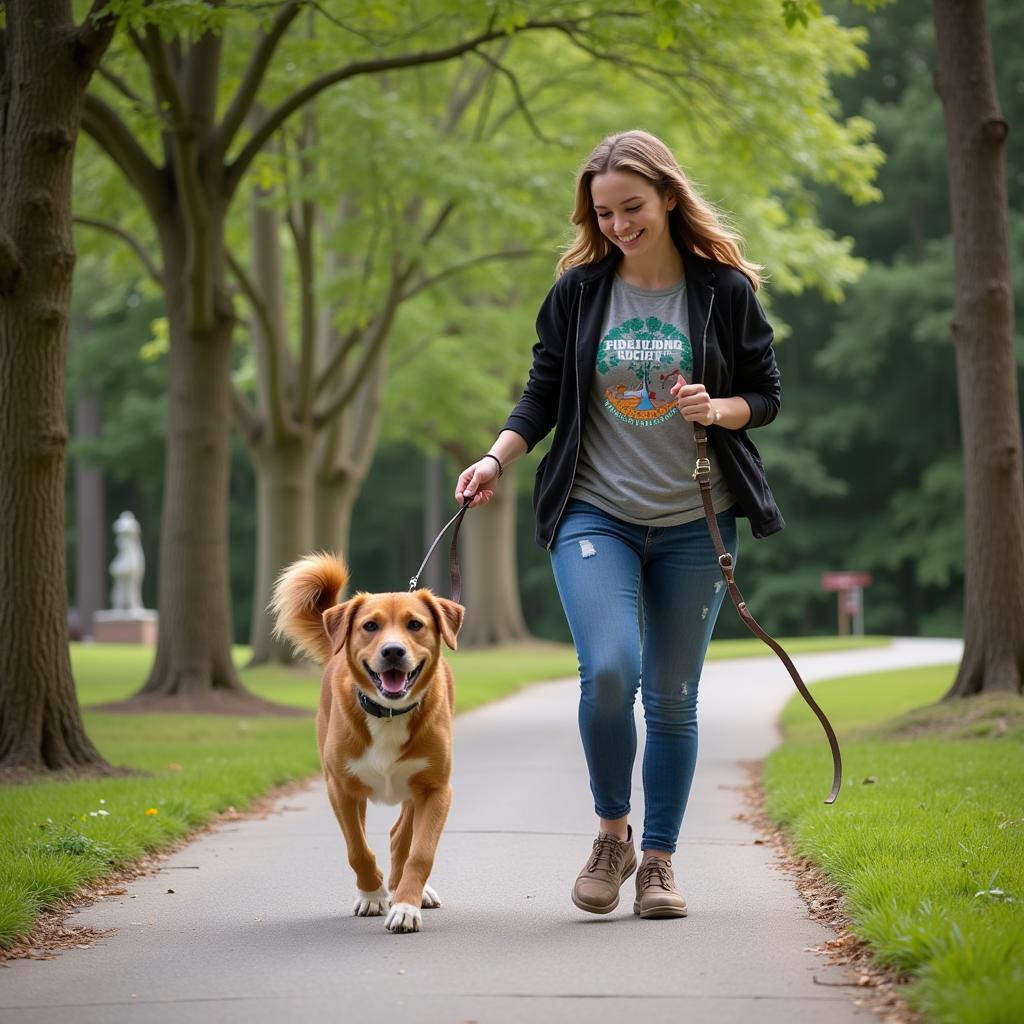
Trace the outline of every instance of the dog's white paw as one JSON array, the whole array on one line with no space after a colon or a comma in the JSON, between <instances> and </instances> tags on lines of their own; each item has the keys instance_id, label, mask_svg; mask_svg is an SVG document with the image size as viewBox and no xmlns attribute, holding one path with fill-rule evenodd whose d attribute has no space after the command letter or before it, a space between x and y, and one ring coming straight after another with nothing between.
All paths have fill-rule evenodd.
<instances>
[{"instance_id":1,"label":"dog's white paw","mask_svg":"<svg viewBox=\"0 0 1024 1024\"><path fill-rule=\"evenodd\" d=\"M421 903L421 907L431 909L440 907L441 903L440 899L436 891L428 885L425 885L423 892Z\"/></svg>"},{"instance_id":2,"label":"dog's white paw","mask_svg":"<svg viewBox=\"0 0 1024 1024\"><path fill-rule=\"evenodd\" d=\"M391 896L386 888L382 887L372 892L366 892L359 890L353 905L353 916L381 916L387 912L391 904Z\"/></svg>"},{"instance_id":3,"label":"dog's white paw","mask_svg":"<svg viewBox=\"0 0 1024 1024\"><path fill-rule=\"evenodd\" d=\"M420 909L406 903L398 903L391 907L385 922L386 929L393 933L419 932L421 928L421 916Z\"/></svg>"}]
</instances>

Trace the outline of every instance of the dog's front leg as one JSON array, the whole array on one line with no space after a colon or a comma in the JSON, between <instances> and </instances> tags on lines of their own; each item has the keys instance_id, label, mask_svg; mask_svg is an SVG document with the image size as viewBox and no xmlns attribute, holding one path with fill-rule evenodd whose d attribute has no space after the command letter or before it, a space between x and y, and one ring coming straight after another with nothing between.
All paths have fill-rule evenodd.
<instances>
[{"instance_id":1,"label":"dog's front leg","mask_svg":"<svg viewBox=\"0 0 1024 1024\"><path fill-rule=\"evenodd\" d=\"M421 926L421 908L426 883L432 869L436 851L451 804L451 787L446 785L442 788L430 790L413 795L414 812L411 850L393 897L393 903L385 923L388 930L394 932L419 931Z\"/></svg>"},{"instance_id":2,"label":"dog's front leg","mask_svg":"<svg viewBox=\"0 0 1024 1024\"><path fill-rule=\"evenodd\" d=\"M366 840L364 823L366 810L366 800L347 793L344 788L328 775L327 786L331 804L345 838L349 862L356 875L358 894L353 906L353 913L357 916L379 916L386 912L390 904L388 891L383 886L383 875L378 866L375 857Z\"/></svg>"}]
</instances>

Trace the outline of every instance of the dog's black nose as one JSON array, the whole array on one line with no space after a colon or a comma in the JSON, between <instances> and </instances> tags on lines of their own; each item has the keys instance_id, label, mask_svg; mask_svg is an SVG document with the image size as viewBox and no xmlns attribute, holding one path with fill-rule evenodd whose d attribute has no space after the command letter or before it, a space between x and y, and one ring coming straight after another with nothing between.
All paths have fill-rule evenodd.
<instances>
[{"instance_id":1,"label":"dog's black nose","mask_svg":"<svg viewBox=\"0 0 1024 1024\"><path fill-rule=\"evenodd\" d=\"M381 656L386 659L392 661L400 661L405 657L406 653L405 648L398 644L387 644L381 650Z\"/></svg>"}]
</instances>

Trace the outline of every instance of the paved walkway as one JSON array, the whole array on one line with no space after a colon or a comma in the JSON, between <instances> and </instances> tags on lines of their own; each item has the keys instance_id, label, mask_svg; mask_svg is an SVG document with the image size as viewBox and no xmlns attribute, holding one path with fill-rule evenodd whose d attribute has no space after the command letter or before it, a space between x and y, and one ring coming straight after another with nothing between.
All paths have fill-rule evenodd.
<instances>
[{"instance_id":1,"label":"paved walkway","mask_svg":"<svg viewBox=\"0 0 1024 1024\"><path fill-rule=\"evenodd\" d=\"M851 1003L848 976L805 949L830 937L824 928L807 918L803 903L751 827L740 821L744 776L738 760L762 757L778 742L774 719L793 687L777 660L761 658L708 664L702 684L700 763L675 865L692 913L683 921L642 921L632 915L631 881L617 911L605 918L581 914L569 903L569 888L590 847L594 824L576 725L576 681L547 684L456 719L455 802L432 879L444 906L424 913L423 933L390 936L379 919L349 917L354 884L321 782L280 802L276 815L223 827L170 858L160 872L79 913L76 923L118 931L89 948L70 951L49 962L21 961L0 972L0 1016L6 1024L138 1024L330 1021L504 1024L508 1022L617 1022L624 1019L721 1024L868 1024L874 1018ZM808 682L836 675L957 660L958 642L899 640L889 649L798 657L797 663ZM368 821L374 847L383 855L394 809L373 807ZM823 753L820 790L827 795L831 769ZM636 778L635 817L642 820L640 778Z\"/></svg>"}]
</instances>

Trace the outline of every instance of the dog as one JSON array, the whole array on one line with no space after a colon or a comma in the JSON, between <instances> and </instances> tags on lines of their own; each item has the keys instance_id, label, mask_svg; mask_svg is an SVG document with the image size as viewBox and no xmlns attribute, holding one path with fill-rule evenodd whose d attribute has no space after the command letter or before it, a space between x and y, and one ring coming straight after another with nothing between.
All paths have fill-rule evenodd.
<instances>
[{"instance_id":1,"label":"dog","mask_svg":"<svg viewBox=\"0 0 1024 1024\"><path fill-rule=\"evenodd\" d=\"M284 569L276 582L270 609L276 620L275 634L289 639L297 649L325 666L317 719L317 739L330 802L345 839L358 890L352 912L357 916L386 916L385 926L392 934L421 931L421 909L441 906L437 894L427 883L451 802L451 726L454 703L454 677L441 655L442 642L454 651L466 609L423 588L411 593L360 593L339 604L338 597L349 577L343 560L322 552L303 558ZM387 888L365 834L366 801L402 806L390 835L390 874Z\"/></svg>"}]
</instances>

